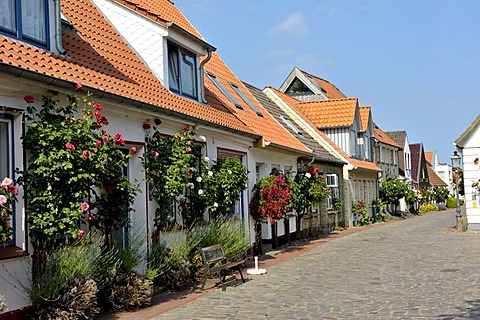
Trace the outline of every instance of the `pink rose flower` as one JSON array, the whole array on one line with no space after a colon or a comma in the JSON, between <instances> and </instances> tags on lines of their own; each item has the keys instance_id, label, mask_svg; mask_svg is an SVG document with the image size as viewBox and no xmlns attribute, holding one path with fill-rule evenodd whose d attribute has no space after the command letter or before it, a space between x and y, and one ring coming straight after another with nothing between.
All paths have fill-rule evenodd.
<instances>
[{"instance_id":1,"label":"pink rose flower","mask_svg":"<svg viewBox=\"0 0 480 320\"><path fill-rule=\"evenodd\" d=\"M156 151L151 151L150 155L154 158L157 158L159 155L160 154Z\"/></svg>"},{"instance_id":2,"label":"pink rose flower","mask_svg":"<svg viewBox=\"0 0 480 320\"><path fill-rule=\"evenodd\" d=\"M84 235L85 233L85 231L83 230L79 230L77 233L77 237L81 239Z\"/></svg>"},{"instance_id":3,"label":"pink rose flower","mask_svg":"<svg viewBox=\"0 0 480 320\"><path fill-rule=\"evenodd\" d=\"M133 145L130 149L130 151L132 154L136 154L137 152L137 148L134 146Z\"/></svg>"},{"instance_id":4,"label":"pink rose flower","mask_svg":"<svg viewBox=\"0 0 480 320\"><path fill-rule=\"evenodd\" d=\"M187 153L188 151L189 153L193 151L192 150L191 147L188 147L187 149Z\"/></svg>"},{"instance_id":5,"label":"pink rose flower","mask_svg":"<svg viewBox=\"0 0 480 320\"><path fill-rule=\"evenodd\" d=\"M82 154L82 156L85 160L86 159L89 157L89 151L88 150L84 150Z\"/></svg>"},{"instance_id":6,"label":"pink rose flower","mask_svg":"<svg viewBox=\"0 0 480 320\"><path fill-rule=\"evenodd\" d=\"M29 103L30 104L35 102L35 97L31 95L25 95L24 98L25 102Z\"/></svg>"},{"instance_id":7,"label":"pink rose flower","mask_svg":"<svg viewBox=\"0 0 480 320\"><path fill-rule=\"evenodd\" d=\"M108 135L107 137L106 135L102 137L102 139L104 143L108 143L109 140Z\"/></svg>"},{"instance_id":8,"label":"pink rose flower","mask_svg":"<svg viewBox=\"0 0 480 320\"><path fill-rule=\"evenodd\" d=\"M0 205L3 205L7 203L7 199L4 195L0 195Z\"/></svg>"},{"instance_id":9,"label":"pink rose flower","mask_svg":"<svg viewBox=\"0 0 480 320\"><path fill-rule=\"evenodd\" d=\"M80 83L76 83L76 89L79 91L83 91L84 89L82 84Z\"/></svg>"},{"instance_id":10,"label":"pink rose flower","mask_svg":"<svg viewBox=\"0 0 480 320\"><path fill-rule=\"evenodd\" d=\"M182 131L186 131L187 129L187 127L186 126L182 126L181 129Z\"/></svg>"},{"instance_id":11,"label":"pink rose flower","mask_svg":"<svg viewBox=\"0 0 480 320\"><path fill-rule=\"evenodd\" d=\"M66 146L66 148L73 151L74 149L75 151L75 146L72 144L68 142L67 142L65 146Z\"/></svg>"},{"instance_id":12,"label":"pink rose flower","mask_svg":"<svg viewBox=\"0 0 480 320\"><path fill-rule=\"evenodd\" d=\"M100 140L96 140L95 142L95 146L98 148L102 147L101 146L101 141Z\"/></svg>"},{"instance_id":13,"label":"pink rose flower","mask_svg":"<svg viewBox=\"0 0 480 320\"><path fill-rule=\"evenodd\" d=\"M5 177L1 184L1 187L8 187L12 185L13 184L13 180L11 178Z\"/></svg>"},{"instance_id":14,"label":"pink rose flower","mask_svg":"<svg viewBox=\"0 0 480 320\"><path fill-rule=\"evenodd\" d=\"M81 204L81 210L84 212L88 210L89 208L89 204L86 202L85 202Z\"/></svg>"}]
</instances>

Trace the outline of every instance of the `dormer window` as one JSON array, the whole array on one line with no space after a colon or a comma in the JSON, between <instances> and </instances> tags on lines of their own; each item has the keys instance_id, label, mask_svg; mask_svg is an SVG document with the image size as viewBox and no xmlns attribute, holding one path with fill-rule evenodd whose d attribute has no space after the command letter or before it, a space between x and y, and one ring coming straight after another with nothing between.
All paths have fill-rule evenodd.
<instances>
[{"instance_id":1,"label":"dormer window","mask_svg":"<svg viewBox=\"0 0 480 320\"><path fill-rule=\"evenodd\" d=\"M48 47L48 0L2 0L0 3L0 32L23 41L43 47Z\"/></svg>"},{"instance_id":2,"label":"dormer window","mask_svg":"<svg viewBox=\"0 0 480 320\"><path fill-rule=\"evenodd\" d=\"M168 44L168 67L169 87L171 91L182 95L196 99L198 98L197 69L197 59L195 54L176 45L170 42Z\"/></svg>"}]
</instances>

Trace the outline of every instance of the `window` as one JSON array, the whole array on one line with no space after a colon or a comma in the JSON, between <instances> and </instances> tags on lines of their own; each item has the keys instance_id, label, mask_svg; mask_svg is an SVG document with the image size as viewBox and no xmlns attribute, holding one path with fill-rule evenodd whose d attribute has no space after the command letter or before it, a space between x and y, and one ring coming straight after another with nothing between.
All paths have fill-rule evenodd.
<instances>
[{"instance_id":1,"label":"window","mask_svg":"<svg viewBox=\"0 0 480 320\"><path fill-rule=\"evenodd\" d=\"M330 210L334 209L333 204L334 200L339 199L338 177L338 175L336 174L326 174L326 184L327 186L330 190L330 194L327 198L327 209Z\"/></svg>"},{"instance_id":2,"label":"window","mask_svg":"<svg viewBox=\"0 0 480 320\"><path fill-rule=\"evenodd\" d=\"M211 80L217 87L228 99L231 103L235 105L238 109L242 109L243 111L243 107L240 104L234 97L222 84L217 78L216 76L208 72L207 71L207 75Z\"/></svg>"},{"instance_id":3,"label":"window","mask_svg":"<svg viewBox=\"0 0 480 320\"><path fill-rule=\"evenodd\" d=\"M284 166L284 174L286 178L290 178L291 180L292 176L292 171L293 167L291 166L286 166L288 165Z\"/></svg>"},{"instance_id":4,"label":"window","mask_svg":"<svg viewBox=\"0 0 480 320\"><path fill-rule=\"evenodd\" d=\"M4 177L8 177L13 178L12 161L12 123L11 119L5 117L0 115L0 176L0 180L4 180ZM14 245L15 241L15 230L14 217L12 217L13 236L11 240L4 242L0 242L0 247L4 245Z\"/></svg>"},{"instance_id":5,"label":"window","mask_svg":"<svg viewBox=\"0 0 480 320\"><path fill-rule=\"evenodd\" d=\"M197 59L196 55L172 43L168 43L168 72L169 86L170 90L183 96L186 96L197 99L198 97L197 86L197 68L196 63Z\"/></svg>"},{"instance_id":6,"label":"window","mask_svg":"<svg viewBox=\"0 0 480 320\"><path fill-rule=\"evenodd\" d=\"M255 183L258 183L265 174L265 164L263 163L256 163L255 168Z\"/></svg>"},{"instance_id":7,"label":"window","mask_svg":"<svg viewBox=\"0 0 480 320\"><path fill-rule=\"evenodd\" d=\"M2 0L0 3L0 32L24 41L42 46L43 47L47 47L48 33L48 0Z\"/></svg>"},{"instance_id":8,"label":"window","mask_svg":"<svg viewBox=\"0 0 480 320\"><path fill-rule=\"evenodd\" d=\"M263 117L263 115L256 107L246 96L235 83L230 83L230 84L233 89L241 98L258 116Z\"/></svg>"},{"instance_id":9,"label":"window","mask_svg":"<svg viewBox=\"0 0 480 320\"><path fill-rule=\"evenodd\" d=\"M240 192L240 199L236 203L232 205L232 210L230 213L230 217L236 216L240 217L244 222L245 220L245 212L244 203L245 195L245 191ZM242 153L232 152L224 150L217 150L217 159L224 158L235 158L239 160L240 162L244 164L244 154Z\"/></svg>"}]
</instances>

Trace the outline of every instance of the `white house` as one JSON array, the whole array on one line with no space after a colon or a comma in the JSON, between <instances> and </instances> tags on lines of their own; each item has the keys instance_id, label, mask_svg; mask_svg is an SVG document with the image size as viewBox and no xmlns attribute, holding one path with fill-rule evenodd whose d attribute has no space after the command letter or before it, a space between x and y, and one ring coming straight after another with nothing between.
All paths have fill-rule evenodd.
<instances>
[{"instance_id":1,"label":"white house","mask_svg":"<svg viewBox=\"0 0 480 320\"><path fill-rule=\"evenodd\" d=\"M480 114L472 123L454 142L454 144L461 155L463 166L463 180L464 184L466 213L468 222L468 231L480 231L480 212L479 197L480 189L477 185L480 181L480 165L479 161L480 155Z\"/></svg>"}]
</instances>

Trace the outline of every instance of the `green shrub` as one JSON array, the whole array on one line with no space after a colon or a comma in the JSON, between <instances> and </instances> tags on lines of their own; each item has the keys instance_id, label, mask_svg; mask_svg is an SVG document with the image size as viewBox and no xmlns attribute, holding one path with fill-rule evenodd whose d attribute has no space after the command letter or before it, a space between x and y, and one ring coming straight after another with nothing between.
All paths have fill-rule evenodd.
<instances>
[{"instance_id":1,"label":"green shrub","mask_svg":"<svg viewBox=\"0 0 480 320\"><path fill-rule=\"evenodd\" d=\"M451 209L452 208L456 208L457 204L457 201L455 197L449 197L447 200L446 206Z\"/></svg>"},{"instance_id":2,"label":"green shrub","mask_svg":"<svg viewBox=\"0 0 480 320\"><path fill-rule=\"evenodd\" d=\"M438 206L430 204L426 204L428 205L424 205L420 206L419 211L419 213L424 213L428 212L437 211L439 210Z\"/></svg>"},{"instance_id":3,"label":"green shrub","mask_svg":"<svg viewBox=\"0 0 480 320\"><path fill-rule=\"evenodd\" d=\"M198 247L205 247L217 244L223 244L227 258L231 261L242 259L245 257L249 246L247 240L243 223L241 220L233 218L233 219L219 217L210 221L207 225L195 227L192 233L196 234L196 238L200 240Z\"/></svg>"}]
</instances>

